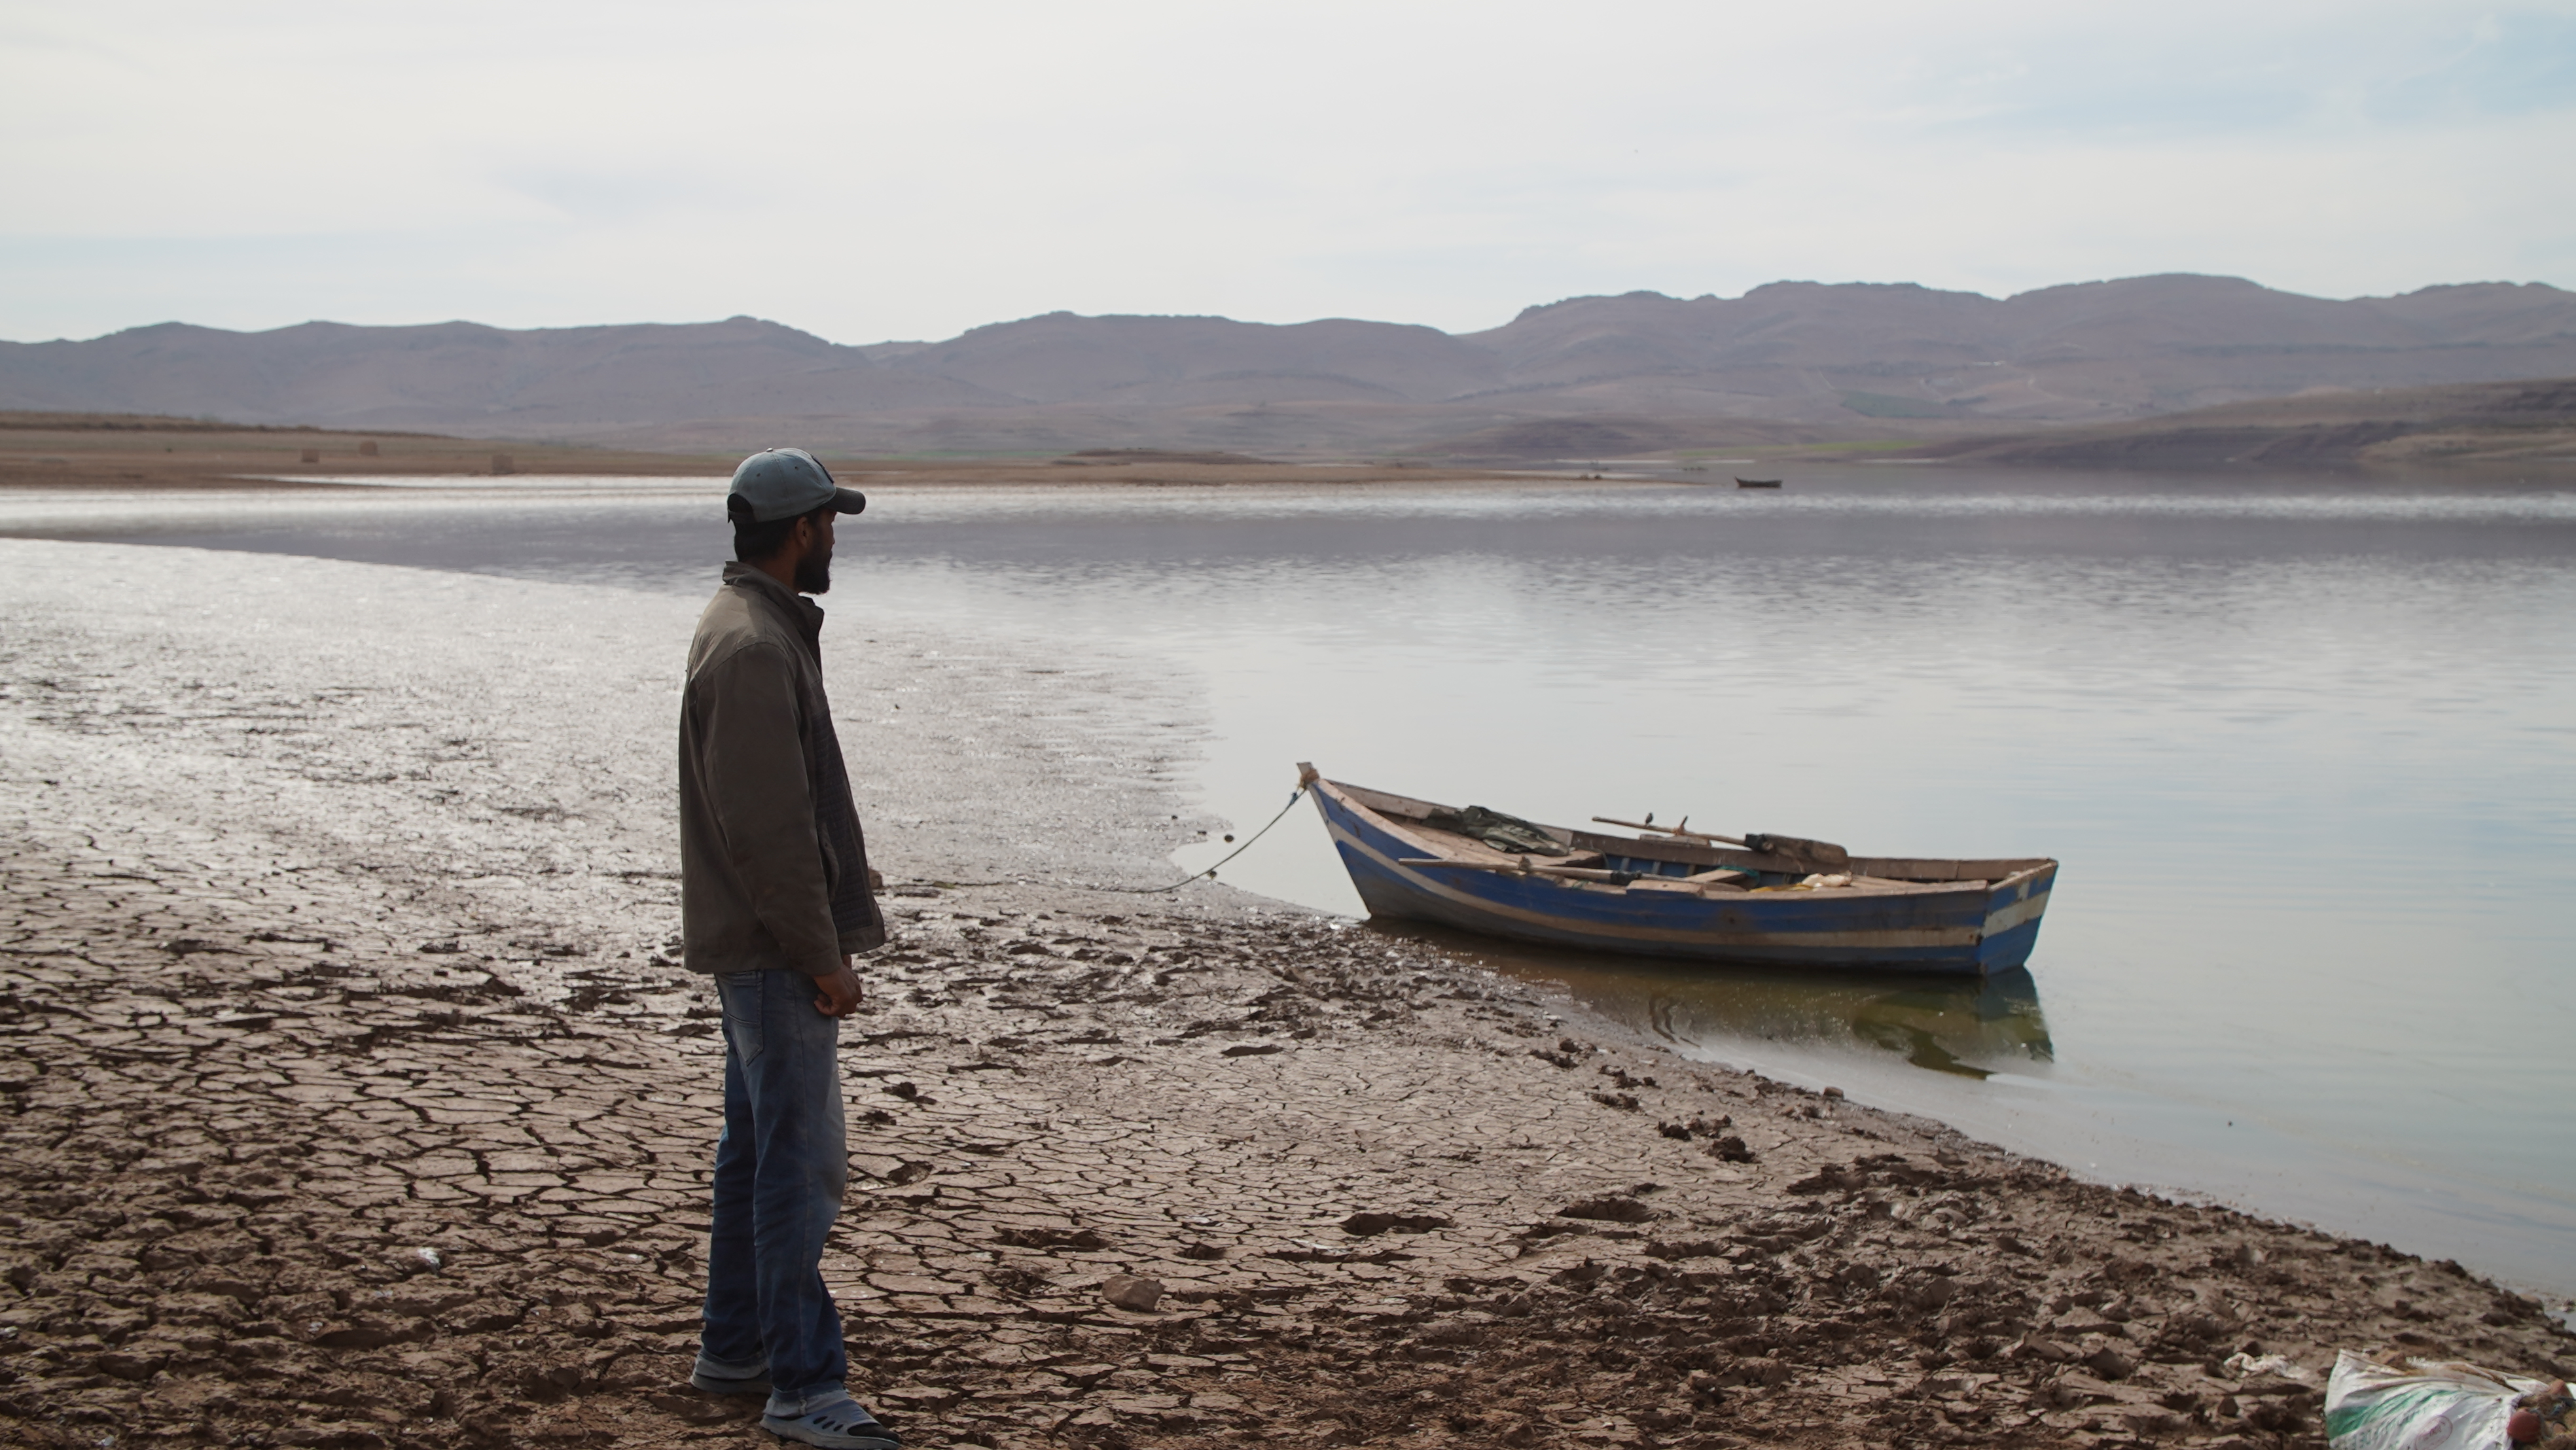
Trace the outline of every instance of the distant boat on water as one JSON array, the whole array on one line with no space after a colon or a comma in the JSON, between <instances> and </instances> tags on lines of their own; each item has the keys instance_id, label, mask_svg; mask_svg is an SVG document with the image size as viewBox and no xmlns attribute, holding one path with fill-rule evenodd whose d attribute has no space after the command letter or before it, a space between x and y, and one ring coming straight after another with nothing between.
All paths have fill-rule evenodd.
<instances>
[{"instance_id":1,"label":"distant boat on water","mask_svg":"<svg viewBox=\"0 0 2576 1450\"><path fill-rule=\"evenodd\" d=\"M1464 810L1321 778L1300 765L1355 887L1372 916L1426 920L1480 932L1564 946L1725 963L1818 968L1862 968L1982 976L2023 966L2033 947L2059 864L2050 858L1956 859L1861 857L1831 843L1756 834L1738 840L1686 829L1602 820L1640 830L1632 837L1542 825L1473 806Z\"/></svg>"},{"instance_id":2,"label":"distant boat on water","mask_svg":"<svg viewBox=\"0 0 2576 1450\"><path fill-rule=\"evenodd\" d=\"M1784 481L1780 479L1762 480L1748 479L1738 476L1734 479L1739 488L1752 489L1779 489Z\"/></svg>"}]
</instances>

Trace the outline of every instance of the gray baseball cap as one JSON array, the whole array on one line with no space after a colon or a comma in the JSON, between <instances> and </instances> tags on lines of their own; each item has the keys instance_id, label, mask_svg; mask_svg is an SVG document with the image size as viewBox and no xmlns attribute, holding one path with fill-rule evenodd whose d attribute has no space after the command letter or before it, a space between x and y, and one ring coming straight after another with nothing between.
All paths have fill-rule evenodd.
<instances>
[{"instance_id":1,"label":"gray baseball cap","mask_svg":"<svg viewBox=\"0 0 2576 1450\"><path fill-rule=\"evenodd\" d=\"M745 458L734 473L728 495L743 497L756 522L766 523L802 515L828 503L840 514L858 514L865 508L865 497L858 491L838 486L828 470L807 451L795 448L769 448Z\"/></svg>"}]
</instances>

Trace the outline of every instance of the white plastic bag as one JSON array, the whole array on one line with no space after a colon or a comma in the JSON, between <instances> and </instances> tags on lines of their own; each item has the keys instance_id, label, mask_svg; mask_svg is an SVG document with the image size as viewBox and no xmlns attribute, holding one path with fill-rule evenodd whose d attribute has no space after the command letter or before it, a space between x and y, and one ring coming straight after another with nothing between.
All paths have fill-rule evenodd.
<instances>
[{"instance_id":1,"label":"white plastic bag","mask_svg":"<svg viewBox=\"0 0 2576 1450\"><path fill-rule=\"evenodd\" d=\"M2277 1354L2259 1356L2241 1352L2229 1356L2223 1366L2229 1373L2241 1378L2262 1375L2270 1375L2303 1382L2313 1380L2312 1372L2295 1364L2284 1356Z\"/></svg>"},{"instance_id":2,"label":"white plastic bag","mask_svg":"<svg viewBox=\"0 0 2576 1450\"><path fill-rule=\"evenodd\" d=\"M2512 1450L2506 1427L2518 1396L2546 1388L2542 1381L2509 1377L2466 1364L2411 1361L2408 1369L2393 1368L2342 1350L2329 1377L2325 1402L2325 1424L2332 1450Z\"/></svg>"}]
</instances>

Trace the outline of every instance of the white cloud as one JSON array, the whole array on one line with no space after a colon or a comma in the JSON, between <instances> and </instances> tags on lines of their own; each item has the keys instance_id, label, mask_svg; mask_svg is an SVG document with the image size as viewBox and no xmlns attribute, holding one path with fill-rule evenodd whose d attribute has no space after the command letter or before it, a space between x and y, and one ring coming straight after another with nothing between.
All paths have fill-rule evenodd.
<instances>
[{"instance_id":1,"label":"white cloud","mask_svg":"<svg viewBox=\"0 0 2576 1450\"><path fill-rule=\"evenodd\" d=\"M1042 310L1212 312L1271 321L1354 314L1465 329L1500 322L1523 304L1589 291L1734 292L1773 278L1896 280L1995 291L2162 270L2221 271L2327 296L2493 277L2576 284L2576 226L2556 178L2576 136L2576 4L2475 12L2442 3L1809 5L1611 4L744 4L86 4L22 4L0 39L0 336L82 335L167 317L254 328L321 316L373 323L471 317L516 326L759 313L847 340L937 335Z\"/></svg>"}]
</instances>

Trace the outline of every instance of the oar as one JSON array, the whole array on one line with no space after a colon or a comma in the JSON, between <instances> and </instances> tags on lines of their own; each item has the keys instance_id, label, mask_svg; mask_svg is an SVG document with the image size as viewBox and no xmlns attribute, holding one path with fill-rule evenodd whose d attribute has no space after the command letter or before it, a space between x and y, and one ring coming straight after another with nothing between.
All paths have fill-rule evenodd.
<instances>
[{"instance_id":1,"label":"oar","mask_svg":"<svg viewBox=\"0 0 2576 1450\"><path fill-rule=\"evenodd\" d=\"M1621 883L1637 879L1637 873L1625 873L1596 868L1585 868L1532 864L1524 858L1517 862L1494 863L1443 858L1398 858L1397 865L1415 868L1442 868L1555 876L1575 879Z\"/></svg>"},{"instance_id":2,"label":"oar","mask_svg":"<svg viewBox=\"0 0 2576 1450\"><path fill-rule=\"evenodd\" d=\"M1846 869L1851 859L1848 848L1835 843L1760 833L1741 839L1685 830L1681 827L1658 827L1647 824L1595 817L1597 822L1659 833L1684 839L1720 842L1760 853L1779 856L1814 867Z\"/></svg>"},{"instance_id":3,"label":"oar","mask_svg":"<svg viewBox=\"0 0 2576 1450\"><path fill-rule=\"evenodd\" d=\"M1602 817L1592 817L1594 822L1689 839L1712 841L1750 849L1759 849L1742 839L1685 829L1681 826L1667 827Z\"/></svg>"}]
</instances>

